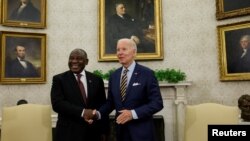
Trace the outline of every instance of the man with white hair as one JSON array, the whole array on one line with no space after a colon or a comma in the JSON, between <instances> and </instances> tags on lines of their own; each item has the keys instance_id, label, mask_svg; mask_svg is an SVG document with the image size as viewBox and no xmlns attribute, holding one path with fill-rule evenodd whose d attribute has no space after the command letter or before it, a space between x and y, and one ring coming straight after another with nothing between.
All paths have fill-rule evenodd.
<instances>
[{"instance_id":1,"label":"man with white hair","mask_svg":"<svg viewBox=\"0 0 250 141\"><path fill-rule=\"evenodd\" d=\"M153 121L153 115L158 112L163 108L163 103L159 87L158 82L152 70L135 62L136 52L137 54L137 48L135 42L127 38L122 39L118 40L117 47L117 55L119 62L123 67L118 68L115 72L111 74L109 81L108 94L108 98L105 104L98 110L99 112L98 117L106 116L115 109L116 113L115 115L116 121L116 133L117 141L156 141L155 133L155 129Z\"/></svg>"},{"instance_id":2,"label":"man with white hair","mask_svg":"<svg viewBox=\"0 0 250 141\"><path fill-rule=\"evenodd\" d=\"M233 65L232 72L237 73L249 73L250 71L250 35L243 35L240 39L239 44L240 48L240 52L237 56L237 57L234 61Z\"/></svg>"}]
</instances>

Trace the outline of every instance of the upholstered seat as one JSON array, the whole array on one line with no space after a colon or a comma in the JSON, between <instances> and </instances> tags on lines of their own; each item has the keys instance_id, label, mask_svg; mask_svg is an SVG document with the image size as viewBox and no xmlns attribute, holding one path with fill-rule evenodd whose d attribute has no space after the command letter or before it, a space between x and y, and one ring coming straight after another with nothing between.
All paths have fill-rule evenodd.
<instances>
[{"instance_id":1,"label":"upholstered seat","mask_svg":"<svg viewBox=\"0 0 250 141\"><path fill-rule=\"evenodd\" d=\"M28 104L24 104L22 105L10 107L4 107L2 113L2 122L1 137L1 141L52 141L52 133L51 112L51 107L52 106L48 105Z\"/></svg>"},{"instance_id":2,"label":"upholstered seat","mask_svg":"<svg viewBox=\"0 0 250 141\"><path fill-rule=\"evenodd\" d=\"M186 107L185 122L184 137L184 141L207 141L207 132L208 124L238 124L239 120L239 116L240 112L237 106L228 106L220 104L212 103L203 103L205 104L193 105L187 105Z\"/></svg>"}]
</instances>

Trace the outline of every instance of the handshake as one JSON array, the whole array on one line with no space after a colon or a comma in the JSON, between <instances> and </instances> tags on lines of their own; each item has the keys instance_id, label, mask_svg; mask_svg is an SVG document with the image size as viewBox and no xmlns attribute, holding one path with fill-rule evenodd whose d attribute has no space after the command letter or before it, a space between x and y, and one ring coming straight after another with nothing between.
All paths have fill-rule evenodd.
<instances>
[{"instance_id":1,"label":"handshake","mask_svg":"<svg viewBox=\"0 0 250 141\"><path fill-rule=\"evenodd\" d=\"M95 109L94 110L90 109L85 109L84 112L83 117L86 122L90 124L91 124L95 121L93 120L97 120L101 118L101 116L99 112ZM116 119L116 123L119 124L124 124L132 120L133 118L131 110L124 109L124 110L119 111L118 110L119 114Z\"/></svg>"},{"instance_id":2,"label":"handshake","mask_svg":"<svg viewBox=\"0 0 250 141\"><path fill-rule=\"evenodd\" d=\"M84 112L83 117L86 122L90 124L92 124L94 120L97 120L98 119L98 115L99 115L97 111L95 110L97 109L91 110L93 109L84 109Z\"/></svg>"},{"instance_id":3,"label":"handshake","mask_svg":"<svg viewBox=\"0 0 250 141\"><path fill-rule=\"evenodd\" d=\"M99 112L95 109L94 110L90 109L84 109L84 112L83 117L86 122L90 124L91 124L95 121L93 120L97 120L101 118L101 116ZM119 124L124 124L132 120L133 118L131 110L124 109L124 110L119 111L119 114L117 118L116 119L116 123Z\"/></svg>"}]
</instances>

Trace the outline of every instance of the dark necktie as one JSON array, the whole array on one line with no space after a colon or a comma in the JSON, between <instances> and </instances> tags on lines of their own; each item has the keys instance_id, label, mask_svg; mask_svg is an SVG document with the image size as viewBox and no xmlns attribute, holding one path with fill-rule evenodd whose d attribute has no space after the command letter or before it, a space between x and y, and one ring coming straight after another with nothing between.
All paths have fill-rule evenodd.
<instances>
[{"instance_id":1,"label":"dark necktie","mask_svg":"<svg viewBox=\"0 0 250 141\"><path fill-rule=\"evenodd\" d=\"M77 74L77 79L79 87L81 91L82 96L85 104L87 105L87 99L84 86L80 78L81 78L82 75L81 74Z\"/></svg>"},{"instance_id":2,"label":"dark necktie","mask_svg":"<svg viewBox=\"0 0 250 141\"><path fill-rule=\"evenodd\" d=\"M125 69L123 72L122 78L121 79L120 90L121 96L121 100L124 101L126 93L127 83L127 75L128 69Z\"/></svg>"}]
</instances>

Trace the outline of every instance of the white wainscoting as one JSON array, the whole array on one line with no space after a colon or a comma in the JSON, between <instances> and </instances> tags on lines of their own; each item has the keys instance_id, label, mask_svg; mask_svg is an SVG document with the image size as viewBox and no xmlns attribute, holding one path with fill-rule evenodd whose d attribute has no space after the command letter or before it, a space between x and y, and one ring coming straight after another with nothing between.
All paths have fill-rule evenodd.
<instances>
[{"instance_id":1,"label":"white wainscoting","mask_svg":"<svg viewBox=\"0 0 250 141\"><path fill-rule=\"evenodd\" d=\"M187 89L190 85L191 87L192 82L187 81L185 82L173 83L161 82L159 83L163 99L164 107L160 112L156 113L156 115L161 115L164 117L164 121L165 131L164 129L165 135L165 141L183 141L183 136L184 120L184 110L185 106L187 103ZM52 126L54 127L56 126L57 116L56 114L52 114ZM107 90L108 85L105 81L105 89ZM0 118L0 129L1 127L1 116Z\"/></svg>"}]
</instances>

